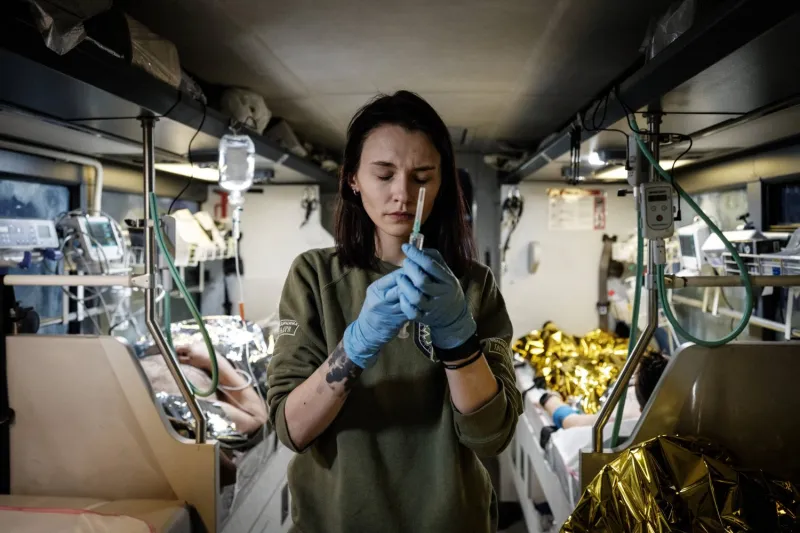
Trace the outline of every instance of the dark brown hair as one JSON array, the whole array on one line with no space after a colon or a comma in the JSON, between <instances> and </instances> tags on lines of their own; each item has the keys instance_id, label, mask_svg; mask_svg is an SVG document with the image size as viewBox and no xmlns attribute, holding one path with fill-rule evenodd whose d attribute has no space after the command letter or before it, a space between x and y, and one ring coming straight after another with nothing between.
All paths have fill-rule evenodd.
<instances>
[{"instance_id":1,"label":"dark brown hair","mask_svg":"<svg viewBox=\"0 0 800 533\"><path fill-rule=\"evenodd\" d=\"M376 128L383 125L397 125L413 132L419 131L426 134L440 155L441 184L430 215L422 227L422 232L425 236L425 247L437 249L453 272L460 277L465 273L475 253L461 186L457 177L453 147L447 127L433 108L419 96L407 91L400 91L390 95L380 95L359 110L349 124L339 181L339 193L336 212L335 237L337 252L345 265L374 270L378 268L375 246L375 227L365 210L359 197L351 190L351 180L357 173L365 139Z\"/></svg>"},{"instance_id":2,"label":"dark brown hair","mask_svg":"<svg viewBox=\"0 0 800 533\"><path fill-rule=\"evenodd\" d=\"M649 400L667 365L669 360L659 352L648 352L644 356L639 364L636 375L635 388L636 397L642 410Z\"/></svg>"}]
</instances>

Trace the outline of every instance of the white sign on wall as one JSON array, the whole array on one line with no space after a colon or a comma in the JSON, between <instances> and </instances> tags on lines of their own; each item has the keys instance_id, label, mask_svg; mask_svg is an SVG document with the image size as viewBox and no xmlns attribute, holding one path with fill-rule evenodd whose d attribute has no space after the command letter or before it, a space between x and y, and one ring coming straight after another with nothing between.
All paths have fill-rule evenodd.
<instances>
[{"instance_id":1,"label":"white sign on wall","mask_svg":"<svg viewBox=\"0 0 800 533\"><path fill-rule=\"evenodd\" d=\"M571 188L563 189L547 189L548 201L548 230L555 230L582 231L604 230L606 226L606 192L598 190Z\"/></svg>"}]
</instances>

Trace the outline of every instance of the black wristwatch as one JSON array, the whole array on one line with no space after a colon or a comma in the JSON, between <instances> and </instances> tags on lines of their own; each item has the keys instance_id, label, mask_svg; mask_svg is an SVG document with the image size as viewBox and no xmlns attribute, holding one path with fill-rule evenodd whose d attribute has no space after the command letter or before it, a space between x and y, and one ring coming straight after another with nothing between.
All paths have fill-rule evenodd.
<instances>
[{"instance_id":1,"label":"black wristwatch","mask_svg":"<svg viewBox=\"0 0 800 533\"><path fill-rule=\"evenodd\" d=\"M459 346L451 349L446 349L434 347L437 358L444 363L465 359L481 349L481 346L476 332L469 339Z\"/></svg>"}]
</instances>

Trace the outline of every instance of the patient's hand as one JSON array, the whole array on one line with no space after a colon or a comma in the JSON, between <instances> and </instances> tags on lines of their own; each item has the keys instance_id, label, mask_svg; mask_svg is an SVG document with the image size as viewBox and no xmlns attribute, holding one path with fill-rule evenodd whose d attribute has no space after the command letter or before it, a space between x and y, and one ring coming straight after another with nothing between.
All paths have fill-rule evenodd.
<instances>
[{"instance_id":1,"label":"patient's hand","mask_svg":"<svg viewBox=\"0 0 800 533\"><path fill-rule=\"evenodd\" d=\"M180 363L189 365L202 370L211 371L211 359L207 348L204 342L199 342L188 345L184 345L176 347L176 353ZM217 357L218 363L225 358Z\"/></svg>"}]
</instances>

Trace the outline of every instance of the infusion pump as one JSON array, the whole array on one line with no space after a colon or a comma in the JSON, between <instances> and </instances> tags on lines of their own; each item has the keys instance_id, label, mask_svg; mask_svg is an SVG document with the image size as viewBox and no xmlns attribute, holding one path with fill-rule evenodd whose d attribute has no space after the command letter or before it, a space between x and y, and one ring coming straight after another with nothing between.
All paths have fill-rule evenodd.
<instances>
[{"instance_id":1,"label":"infusion pump","mask_svg":"<svg viewBox=\"0 0 800 533\"><path fill-rule=\"evenodd\" d=\"M72 215L63 219L60 226L66 229L71 229L74 236L78 241L85 255L87 262L96 265L108 265L122 261L125 254L125 247L123 238L118 225L112 222L110 218L104 215L93 216L79 215Z\"/></svg>"}]
</instances>

